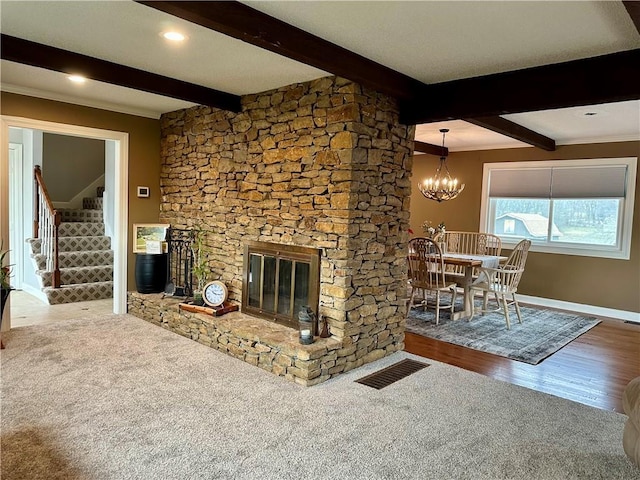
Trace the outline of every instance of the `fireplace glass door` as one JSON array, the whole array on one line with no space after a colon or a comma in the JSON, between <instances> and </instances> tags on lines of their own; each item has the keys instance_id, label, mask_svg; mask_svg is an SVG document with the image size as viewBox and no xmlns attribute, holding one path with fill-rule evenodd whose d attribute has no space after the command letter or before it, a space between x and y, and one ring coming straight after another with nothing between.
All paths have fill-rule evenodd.
<instances>
[{"instance_id":1,"label":"fireplace glass door","mask_svg":"<svg viewBox=\"0 0 640 480\"><path fill-rule=\"evenodd\" d=\"M317 313L319 282L319 250L303 248L309 252L300 252L301 247L256 242L262 245L249 246L245 252L245 266L243 292L243 311L297 328L297 316L302 306L308 305Z\"/></svg>"}]
</instances>

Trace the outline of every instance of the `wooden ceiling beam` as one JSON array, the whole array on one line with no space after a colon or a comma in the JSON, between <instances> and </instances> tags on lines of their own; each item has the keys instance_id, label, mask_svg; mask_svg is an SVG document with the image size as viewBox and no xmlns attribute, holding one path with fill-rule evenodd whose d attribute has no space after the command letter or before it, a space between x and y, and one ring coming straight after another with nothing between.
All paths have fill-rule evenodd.
<instances>
[{"instance_id":1,"label":"wooden ceiling beam","mask_svg":"<svg viewBox=\"0 0 640 480\"><path fill-rule=\"evenodd\" d=\"M237 112L241 110L240 97L235 95L198 85L122 65L7 35L1 33L0 42L0 50L2 59L64 73L82 75L90 79L165 96L199 104Z\"/></svg>"},{"instance_id":2,"label":"wooden ceiling beam","mask_svg":"<svg viewBox=\"0 0 640 480\"><path fill-rule=\"evenodd\" d=\"M640 98L639 75L640 49L592 58L472 78L427 85L236 1L138 1L140 3L334 74L339 75L378 91L397 97L401 102L401 121L406 124L427 123L461 118L544 149L554 149L555 141L498 116L504 114L621 101ZM106 61L12 37L3 34L1 48L4 59L64 72L79 71L96 80L233 111L240 111L240 97L223 92ZM638 15L637 2L623 2L637 26Z\"/></svg>"},{"instance_id":3,"label":"wooden ceiling beam","mask_svg":"<svg viewBox=\"0 0 640 480\"><path fill-rule=\"evenodd\" d=\"M498 116L491 116L487 117L465 118L464 121L490 130L529 144L547 151L554 151L556 148L556 142L552 139L502 117Z\"/></svg>"},{"instance_id":4,"label":"wooden ceiling beam","mask_svg":"<svg viewBox=\"0 0 640 480\"><path fill-rule=\"evenodd\" d=\"M139 3L270 51L283 56L351 80L380 92L399 98L413 98L415 94L424 84L410 77L289 24L261 12L237 1L137 1Z\"/></svg>"},{"instance_id":5,"label":"wooden ceiling beam","mask_svg":"<svg viewBox=\"0 0 640 480\"><path fill-rule=\"evenodd\" d=\"M419 152L436 156L440 157L441 156L448 156L449 152L448 148L441 146L419 141L414 140L414 152Z\"/></svg>"},{"instance_id":6,"label":"wooden ceiling beam","mask_svg":"<svg viewBox=\"0 0 640 480\"><path fill-rule=\"evenodd\" d=\"M499 116L505 113L546 109L549 102L555 109L559 101L566 102L564 84L570 80L576 69L578 75L586 69L594 68L589 61L584 66L578 61L471 79L427 85L339 46L236 1L154 1L138 0L142 4L284 56L349 79L402 100L401 116L404 123L413 124L468 117L470 122L546 150L555 150L555 141ZM569 100L570 105L600 103L612 101L609 90L604 95L587 79L586 92L578 99ZM536 102L529 102L524 110L517 105L520 94L509 93L508 88L529 97L531 91L537 91ZM538 85L541 75L551 93L548 97ZM459 100L459 93L469 85L474 88L466 91L465 100ZM608 71L611 66L606 59L602 67ZM516 77L512 82L508 79L512 76ZM434 116L442 117L435 121Z\"/></svg>"},{"instance_id":7,"label":"wooden ceiling beam","mask_svg":"<svg viewBox=\"0 0 640 480\"><path fill-rule=\"evenodd\" d=\"M639 34L640 32L640 3L636 0L624 0L623 3Z\"/></svg>"},{"instance_id":8,"label":"wooden ceiling beam","mask_svg":"<svg viewBox=\"0 0 640 480\"><path fill-rule=\"evenodd\" d=\"M472 118L580 106L640 99L640 49L636 49L602 56L459 80L424 86L416 100L401 102L401 121L406 124L417 124L465 118Z\"/></svg>"},{"instance_id":9,"label":"wooden ceiling beam","mask_svg":"<svg viewBox=\"0 0 640 480\"><path fill-rule=\"evenodd\" d=\"M236 1L154 1L138 0L139 3L240 40L359 83L380 92L411 101L427 85L339 46ZM506 121L497 116L491 121L487 118L484 127L493 130L493 125L501 125L499 133L512 136L517 129L518 139L534 145L545 144L547 149L553 140L542 140L536 133L514 124L509 128L505 127ZM437 147L437 153L423 142L416 142L417 149L424 148L428 150L422 153L441 154L441 147Z\"/></svg>"}]
</instances>

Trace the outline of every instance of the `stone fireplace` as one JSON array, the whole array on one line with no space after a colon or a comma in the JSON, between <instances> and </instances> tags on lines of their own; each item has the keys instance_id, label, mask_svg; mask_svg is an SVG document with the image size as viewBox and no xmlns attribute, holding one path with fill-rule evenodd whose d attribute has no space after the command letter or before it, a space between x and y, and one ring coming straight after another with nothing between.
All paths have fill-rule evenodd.
<instances>
[{"instance_id":1,"label":"stone fireplace","mask_svg":"<svg viewBox=\"0 0 640 480\"><path fill-rule=\"evenodd\" d=\"M406 253L414 127L399 124L396 100L339 77L329 77L242 97L242 112L234 113L201 106L164 114L161 119L161 221L179 229L200 225L206 233L211 279L221 279L228 285L230 301L242 304L244 256L246 244L258 241L319 250L319 313L329 321L331 337L311 345L296 347L308 361L311 347L316 360L311 369L314 381L307 377L302 383L313 384L404 348L404 319L406 311ZM247 312L235 312L219 319L241 322ZM259 332L251 335L253 348L261 343ZM293 331L289 326L272 327ZM288 366L284 372L273 372L287 376Z\"/></svg>"}]
</instances>

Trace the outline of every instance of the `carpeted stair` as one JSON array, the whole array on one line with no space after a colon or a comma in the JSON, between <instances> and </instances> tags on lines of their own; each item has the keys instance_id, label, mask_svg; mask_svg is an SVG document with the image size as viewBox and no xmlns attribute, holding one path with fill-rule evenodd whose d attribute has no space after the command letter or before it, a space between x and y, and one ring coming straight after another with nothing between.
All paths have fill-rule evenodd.
<instances>
[{"instance_id":1,"label":"carpeted stair","mask_svg":"<svg viewBox=\"0 0 640 480\"><path fill-rule=\"evenodd\" d=\"M104 235L105 229L103 221L102 198L83 198L83 209L59 209L62 222L59 229L59 265L61 277L61 288L52 288L52 271L46 271L46 256L41 253L41 239L29 239L32 255L36 268L36 273L40 276L42 289L51 304L72 303L82 301L113 298L113 250L111 250L111 239Z\"/></svg>"}]
</instances>

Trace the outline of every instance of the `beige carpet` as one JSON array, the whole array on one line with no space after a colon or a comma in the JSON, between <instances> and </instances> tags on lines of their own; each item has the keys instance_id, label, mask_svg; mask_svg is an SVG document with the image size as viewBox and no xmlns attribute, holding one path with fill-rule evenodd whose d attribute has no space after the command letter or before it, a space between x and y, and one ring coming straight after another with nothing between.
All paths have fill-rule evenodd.
<instances>
[{"instance_id":1,"label":"beige carpet","mask_svg":"<svg viewBox=\"0 0 640 480\"><path fill-rule=\"evenodd\" d=\"M7 347L0 355L1 373L2 480L235 479L640 479L640 473L625 457L620 443L625 416L596 409L498 381L437 362L379 391L357 383L357 379L411 355L402 352L309 389L299 386L131 316L112 315L16 329L6 335Z\"/></svg>"}]
</instances>

